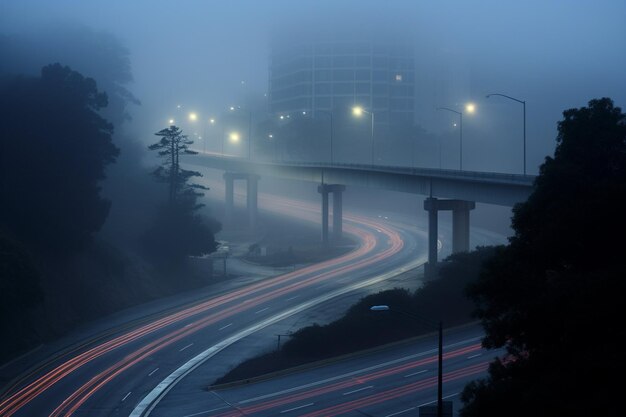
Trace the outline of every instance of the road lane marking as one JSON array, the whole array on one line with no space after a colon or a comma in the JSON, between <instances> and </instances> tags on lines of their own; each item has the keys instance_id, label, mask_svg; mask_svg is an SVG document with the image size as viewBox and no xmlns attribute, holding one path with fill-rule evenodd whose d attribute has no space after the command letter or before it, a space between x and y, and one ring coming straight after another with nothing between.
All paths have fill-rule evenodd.
<instances>
[{"instance_id":1,"label":"road lane marking","mask_svg":"<svg viewBox=\"0 0 626 417\"><path fill-rule=\"evenodd\" d=\"M154 369L152 372L151 371L148 375L148 376L152 376L153 374L159 370L159 368Z\"/></svg>"},{"instance_id":2,"label":"road lane marking","mask_svg":"<svg viewBox=\"0 0 626 417\"><path fill-rule=\"evenodd\" d=\"M408 374L403 376L405 378L413 376L420 374L421 374L428 371L429 370L422 370L420 371Z\"/></svg>"},{"instance_id":3,"label":"road lane marking","mask_svg":"<svg viewBox=\"0 0 626 417\"><path fill-rule=\"evenodd\" d=\"M300 409L310 406L314 405L314 403L310 403L308 404L307 404L300 406L285 410L279 412L282 413L280 414Z\"/></svg>"},{"instance_id":4,"label":"road lane marking","mask_svg":"<svg viewBox=\"0 0 626 417\"><path fill-rule=\"evenodd\" d=\"M310 308L353 291L361 289L384 281L399 275L411 269L424 265L426 261L426 257L421 257L401 267L360 282L344 287L307 301L279 313L249 327L219 342L200 353L175 370L150 391L134 408L129 417L147 417L161 400L172 388L186 376L205 362L232 344L253 333ZM476 337L477 341L483 337Z\"/></svg>"},{"instance_id":5,"label":"road lane marking","mask_svg":"<svg viewBox=\"0 0 626 417\"><path fill-rule=\"evenodd\" d=\"M423 406L429 405L437 402L437 400L433 401L421 404L417 406L409 408L384 416L385 417L393 417L419 408ZM456 393L445 396L444 395L441 400L450 398L455 396L459 394L458 392Z\"/></svg>"},{"instance_id":6,"label":"road lane marking","mask_svg":"<svg viewBox=\"0 0 626 417\"><path fill-rule=\"evenodd\" d=\"M286 300L286 301L290 301L295 299L299 297L300 296L294 296L292 297L291 297L287 299Z\"/></svg>"},{"instance_id":7,"label":"road lane marking","mask_svg":"<svg viewBox=\"0 0 626 417\"><path fill-rule=\"evenodd\" d=\"M415 410L418 407L411 407L406 409L405 409L401 411L390 414L385 416L386 417L392 417L405 413L409 411Z\"/></svg>"},{"instance_id":8,"label":"road lane marking","mask_svg":"<svg viewBox=\"0 0 626 417\"><path fill-rule=\"evenodd\" d=\"M265 307L267 308L264 308L255 312L255 314L258 314L269 309L269 307Z\"/></svg>"},{"instance_id":9,"label":"road lane marking","mask_svg":"<svg viewBox=\"0 0 626 417\"><path fill-rule=\"evenodd\" d=\"M348 395L365 390L371 389L375 386L372 385L370 386L369 386L361 388L347 392L346 392L341 395Z\"/></svg>"},{"instance_id":10,"label":"road lane marking","mask_svg":"<svg viewBox=\"0 0 626 417\"><path fill-rule=\"evenodd\" d=\"M132 392L128 392L122 399L121 401L123 402L130 396Z\"/></svg>"},{"instance_id":11,"label":"road lane marking","mask_svg":"<svg viewBox=\"0 0 626 417\"><path fill-rule=\"evenodd\" d=\"M229 408L232 408L228 406L223 406L221 407L215 408L208 410L203 411L183 416L181 417L191 417L198 416L204 414Z\"/></svg>"},{"instance_id":12,"label":"road lane marking","mask_svg":"<svg viewBox=\"0 0 626 417\"><path fill-rule=\"evenodd\" d=\"M482 355L482 353L477 353L479 354L475 354L467 357L468 360L471 359L478 357Z\"/></svg>"},{"instance_id":13,"label":"road lane marking","mask_svg":"<svg viewBox=\"0 0 626 417\"><path fill-rule=\"evenodd\" d=\"M438 349L434 348L419 353L413 354L360 369L332 377L306 384L267 394L244 400L238 402L238 404L244 404L256 401L263 400L301 390L303 390L353 376L377 370L385 367L394 365L405 361L414 359L432 354L437 353ZM482 336L478 336L450 344L444 346L444 350L482 340Z\"/></svg>"},{"instance_id":14,"label":"road lane marking","mask_svg":"<svg viewBox=\"0 0 626 417\"><path fill-rule=\"evenodd\" d=\"M193 346L194 343L192 343L180 349L179 352L181 352L192 346Z\"/></svg>"},{"instance_id":15,"label":"road lane marking","mask_svg":"<svg viewBox=\"0 0 626 417\"><path fill-rule=\"evenodd\" d=\"M218 331L220 331L225 329L231 326L234 323L230 323L218 329Z\"/></svg>"}]
</instances>

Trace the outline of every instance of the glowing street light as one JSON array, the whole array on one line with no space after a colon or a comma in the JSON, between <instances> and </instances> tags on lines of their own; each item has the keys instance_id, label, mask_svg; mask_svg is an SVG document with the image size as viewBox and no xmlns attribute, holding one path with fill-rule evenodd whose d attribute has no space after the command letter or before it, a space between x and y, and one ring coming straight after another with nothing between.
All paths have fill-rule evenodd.
<instances>
[{"instance_id":1,"label":"glowing street light","mask_svg":"<svg viewBox=\"0 0 626 417\"><path fill-rule=\"evenodd\" d=\"M189 120L193 122L197 121L198 117L197 113L193 112L190 112L188 116Z\"/></svg>"},{"instance_id":2,"label":"glowing street light","mask_svg":"<svg viewBox=\"0 0 626 417\"><path fill-rule=\"evenodd\" d=\"M213 118L209 119L209 123L212 124L216 123L215 122L215 120L216 119Z\"/></svg>"},{"instance_id":3,"label":"glowing street light","mask_svg":"<svg viewBox=\"0 0 626 417\"><path fill-rule=\"evenodd\" d=\"M174 119L169 119L169 123L170 125L174 125L175 121Z\"/></svg>"},{"instance_id":4,"label":"glowing street light","mask_svg":"<svg viewBox=\"0 0 626 417\"><path fill-rule=\"evenodd\" d=\"M229 135L229 139L231 143L238 143L240 140L240 135L236 132L231 132Z\"/></svg>"},{"instance_id":5,"label":"glowing street light","mask_svg":"<svg viewBox=\"0 0 626 417\"><path fill-rule=\"evenodd\" d=\"M355 117L360 117L365 113L370 115L371 117L371 164L373 167L374 163L374 113L366 110L364 109L360 106L356 106L352 108L352 112Z\"/></svg>"},{"instance_id":6,"label":"glowing street light","mask_svg":"<svg viewBox=\"0 0 626 417\"><path fill-rule=\"evenodd\" d=\"M251 157L252 137L252 112L249 110L242 109L241 106L230 106L229 109L231 111L244 111L248 113L248 136L247 140L248 144L248 158L250 161ZM239 140L238 138L237 141Z\"/></svg>"},{"instance_id":7,"label":"glowing street light","mask_svg":"<svg viewBox=\"0 0 626 417\"><path fill-rule=\"evenodd\" d=\"M465 107L467 113L473 114L476 110L476 107L474 103L467 103Z\"/></svg>"}]
</instances>

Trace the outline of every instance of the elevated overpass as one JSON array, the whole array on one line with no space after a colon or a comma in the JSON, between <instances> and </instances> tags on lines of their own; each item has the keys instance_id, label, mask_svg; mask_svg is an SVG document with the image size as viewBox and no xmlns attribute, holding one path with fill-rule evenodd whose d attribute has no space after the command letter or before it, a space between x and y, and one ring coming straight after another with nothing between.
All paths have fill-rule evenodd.
<instances>
[{"instance_id":1,"label":"elevated overpass","mask_svg":"<svg viewBox=\"0 0 626 417\"><path fill-rule=\"evenodd\" d=\"M252 160L218 154L201 153L195 163L209 168L223 170L226 183L226 216L227 222L233 209L233 182L238 179L247 181L247 195L249 223L253 228L256 221L257 180L262 176L311 182L319 184L318 190L322 196L322 239L326 242L328 238L328 194L333 193L333 236L338 239L341 235L341 194L346 186L357 186L416 194L425 196L424 208L429 212L429 255L428 270L434 271L437 260L437 246L438 212L444 210L453 211L453 252L469 251L469 212L475 208L475 202L512 207L517 203L525 201L533 190L535 176L527 175L421 168L358 164Z\"/></svg>"}]
</instances>

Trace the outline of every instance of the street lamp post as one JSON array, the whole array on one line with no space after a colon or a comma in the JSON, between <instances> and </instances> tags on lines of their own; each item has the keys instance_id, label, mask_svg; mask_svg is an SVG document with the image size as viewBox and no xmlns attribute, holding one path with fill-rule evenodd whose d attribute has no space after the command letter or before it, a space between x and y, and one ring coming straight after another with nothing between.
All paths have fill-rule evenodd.
<instances>
[{"instance_id":1,"label":"street lamp post","mask_svg":"<svg viewBox=\"0 0 626 417\"><path fill-rule=\"evenodd\" d=\"M496 93L486 95L486 99L492 96L499 96L504 97L522 104L523 106L523 174L526 175L526 101L517 99L513 97L504 94Z\"/></svg>"},{"instance_id":2,"label":"street lamp post","mask_svg":"<svg viewBox=\"0 0 626 417\"><path fill-rule=\"evenodd\" d=\"M438 333L438 375L437 408L437 417L443 417L443 402L442 381L443 343L443 338L442 323L440 320L437 325ZM387 305L376 305L370 307L370 311L390 311L405 315L415 320L425 322L435 328L434 324L430 320L426 320L400 310L393 310Z\"/></svg>"},{"instance_id":3,"label":"street lamp post","mask_svg":"<svg viewBox=\"0 0 626 417\"><path fill-rule=\"evenodd\" d=\"M459 115L459 125L460 137L459 135L460 141L459 140L460 147L460 170L462 171L462 167L463 147L462 143L463 135L463 113L446 107L440 107L436 109L439 110L445 110L456 114Z\"/></svg>"},{"instance_id":4,"label":"street lamp post","mask_svg":"<svg viewBox=\"0 0 626 417\"><path fill-rule=\"evenodd\" d=\"M357 106L353 108L353 115L357 116L358 117L362 116L363 113L369 114L371 117L371 164L373 167L374 163L374 113L366 110L361 107Z\"/></svg>"},{"instance_id":5,"label":"street lamp post","mask_svg":"<svg viewBox=\"0 0 626 417\"><path fill-rule=\"evenodd\" d=\"M251 158L251 148L252 138L251 134L252 130L252 113L250 110L246 110L248 114L249 118L248 123L248 160L252 159ZM231 106L230 109L231 111L240 110L244 110L239 106Z\"/></svg>"}]
</instances>

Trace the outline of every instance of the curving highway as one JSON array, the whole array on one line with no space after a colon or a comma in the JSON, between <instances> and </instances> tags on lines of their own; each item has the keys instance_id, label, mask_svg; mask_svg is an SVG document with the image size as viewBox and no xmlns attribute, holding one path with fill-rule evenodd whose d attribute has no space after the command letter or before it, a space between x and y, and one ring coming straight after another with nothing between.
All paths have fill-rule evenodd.
<instances>
[{"instance_id":1,"label":"curving highway","mask_svg":"<svg viewBox=\"0 0 626 417\"><path fill-rule=\"evenodd\" d=\"M357 249L340 257L259 282L179 308L126 330L113 329L101 340L82 346L47 363L0 401L0 416L62 416L81 415L98 416L142 414L162 398L178 379L199 366L205 365L217 354L241 339L278 321L348 292L377 283L424 262L422 244L414 235L395 228L385 222L354 214L346 214L344 230L359 242ZM261 208L310 221L318 221L319 214L317 206L274 196L261 196L260 203Z\"/></svg>"}]
</instances>

